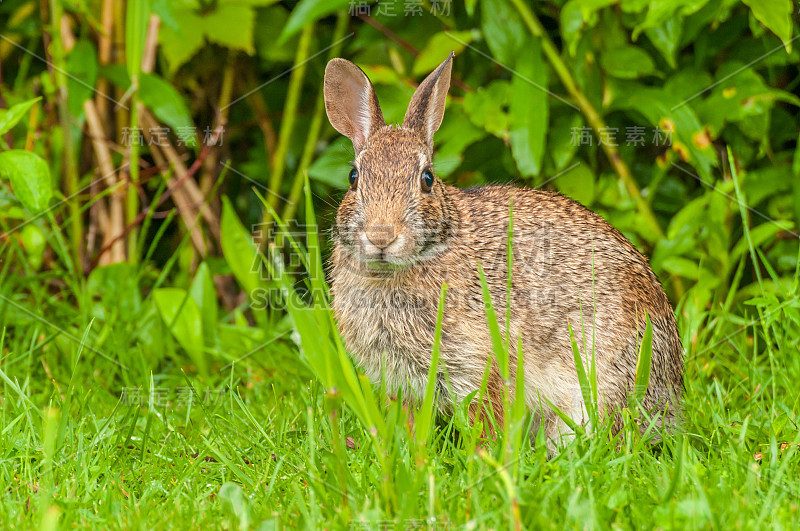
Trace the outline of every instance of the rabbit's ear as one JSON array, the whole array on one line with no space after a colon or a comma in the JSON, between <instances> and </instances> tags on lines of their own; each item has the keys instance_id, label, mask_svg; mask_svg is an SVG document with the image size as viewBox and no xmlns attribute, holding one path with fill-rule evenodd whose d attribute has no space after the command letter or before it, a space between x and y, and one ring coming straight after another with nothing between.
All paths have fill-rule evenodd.
<instances>
[{"instance_id":1,"label":"rabbit's ear","mask_svg":"<svg viewBox=\"0 0 800 531\"><path fill-rule=\"evenodd\" d=\"M433 148L433 136L440 126L442 121L445 108L445 102L450 83L452 64L454 54L452 51L445 61L424 80L415 91L405 115L403 126L410 129L415 129L421 132L429 148Z\"/></svg>"},{"instance_id":2,"label":"rabbit's ear","mask_svg":"<svg viewBox=\"0 0 800 531\"><path fill-rule=\"evenodd\" d=\"M371 134L385 125L379 103L373 87L366 75L359 67L349 61L339 58L335 58L330 61L326 67L324 79L324 96L327 115L332 126L339 132L352 140L356 154L363 148Z\"/></svg>"}]
</instances>

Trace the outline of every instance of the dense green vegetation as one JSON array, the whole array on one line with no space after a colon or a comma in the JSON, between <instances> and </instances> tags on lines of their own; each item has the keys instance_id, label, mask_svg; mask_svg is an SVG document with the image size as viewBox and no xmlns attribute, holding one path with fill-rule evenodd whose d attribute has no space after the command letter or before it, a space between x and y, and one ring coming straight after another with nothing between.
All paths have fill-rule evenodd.
<instances>
[{"instance_id":1,"label":"dense green vegetation","mask_svg":"<svg viewBox=\"0 0 800 531\"><path fill-rule=\"evenodd\" d=\"M796 527L800 514L798 406L800 401L800 132L797 8L790 0L510 0L426 1L270 0L2 0L0 8L0 481L6 487L0 510L2 528L113 527L341 528L532 527ZM322 77L327 60L341 55L361 66L374 82L387 122L400 122L416 84L454 49L452 94L437 140L435 170L447 183L461 186L505 182L561 191L600 213L646 254L675 306L686 355L685 417L679 431L654 447L631 426L614 440L601 421L552 461L542 445L527 444L525 412L515 403L497 439L481 442L482 426L471 427L464 412L437 420L426 400L410 433L406 411L356 375L328 310L324 270L336 205L346 186L352 146L328 125L322 101ZM634 400L625 415L640 415Z\"/></svg>"}]
</instances>

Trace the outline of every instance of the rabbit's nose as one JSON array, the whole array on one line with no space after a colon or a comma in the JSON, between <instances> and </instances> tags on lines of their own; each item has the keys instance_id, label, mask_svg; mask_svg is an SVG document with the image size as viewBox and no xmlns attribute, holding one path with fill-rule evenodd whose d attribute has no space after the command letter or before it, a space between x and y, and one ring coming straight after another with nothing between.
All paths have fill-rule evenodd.
<instances>
[{"instance_id":1,"label":"rabbit's nose","mask_svg":"<svg viewBox=\"0 0 800 531\"><path fill-rule=\"evenodd\" d=\"M365 231L366 236L369 242L380 249L384 249L387 247L396 239L397 235L396 231L393 225L389 224L374 224L367 227Z\"/></svg>"}]
</instances>

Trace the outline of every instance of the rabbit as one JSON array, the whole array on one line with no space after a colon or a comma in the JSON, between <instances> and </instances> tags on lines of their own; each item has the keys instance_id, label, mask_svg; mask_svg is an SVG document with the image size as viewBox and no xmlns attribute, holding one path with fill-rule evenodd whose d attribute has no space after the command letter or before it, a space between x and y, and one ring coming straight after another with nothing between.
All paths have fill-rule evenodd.
<instances>
[{"instance_id":1,"label":"rabbit","mask_svg":"<svg viewBox=\"0 0 800 531\"><path fill-rule=\"evenodd\" d=\"M432 355L441 287L447 283L440 343L440 359L436 381L437 411L450 416L481 386L490 356L494 356L479 271L482 266L502 334L510 333L510 382L516 382L517 356L523 356L525 400L537 427L543 428L549 456L556 455L575 433L547 404L555 405L579 426L588 421L568 328L571 324L585 364L594 349L599 400L603 414L613 415L612 428L617 433L623 424L618 410L626 405L635 380L638 349L649 317L652 323L652 362L649 386L641 403L655 415L657 437L677 424L683 388L683 350L672 306L647 261L626 238L599 215L559 193L505 185L481 186L465 189L447 185L433 171L433 137L443 119L454 54L450 56L421 83L413 95L401 125L386 125L374 88L365 73L353 63L336 57L327 64L324 77L324 103L331 126L351 140L355 154L347 190L336 213L329 272L334 319L350 355L371 381L412 404L424 397ZM501 426L503 381L495 360L486 385L490 411ZM510 214L513 214L511 294L508 298L507 243ZM473 402L467 406L472 422L486 409ZM511 304L509 325L505 319L507 298Z\"/></svg>"}]
</instances>

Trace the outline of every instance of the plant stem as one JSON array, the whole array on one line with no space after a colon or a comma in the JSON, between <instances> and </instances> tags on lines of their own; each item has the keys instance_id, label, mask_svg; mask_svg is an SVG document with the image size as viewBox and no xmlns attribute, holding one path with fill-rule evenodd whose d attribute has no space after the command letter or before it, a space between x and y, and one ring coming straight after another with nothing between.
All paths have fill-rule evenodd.
<instances>
[{"instance_id":1,"label":"plant stem","mask_svg":"<svg viewBox=\"0 0 800 531\"><path fill-rule=\"evenodd\" d=\"M324 112L324 98L321 90L315 105L305 145L290 192L289 199L282 213L282 220L288 221L294 218L303 191L304 175L311 163L323 122ZM339 55L343 45L341 41L347 28L349 18L346 12L342 12L338 16L332 39L334 43L338 43L330 51L329 60Z\"/></svg>"},{"instance_id":2,"label":"plant stem","mask_svg":"<svg viewBox=\"0 0 800 531\"><path fill-rule=\"evenodd\" d=\"M59 120L61 124L63 139L65 179L65 189L68 199L67 203L70 221L70 239L73 260L76 268L80 267L81 261L81 241L83 232L81 211L77 194L79 186L78 171L72 134L71 118L67 103L67 81L66 76L64 50L61 32L62 10L60 0L51 0L51 32L53 61L55 65L53 72L59 96L58 106Z\"/></svg>"},{"instance_id":3,"label":"plant stem","mask_svg":"<svg viewBox=\"0 0 800 531\"><path fill-rule=\"evenodd\" d=\"M281 196L280 191L292 130L295 122L302 88L302 84L305 73L311 38L314 28L314 24L307 24L301 34L289 83L276 152L273 160L274 164L270 178L267 200L272 207L276 207ZM271 220L269 213L265 211L263 223L268 224Z\"/></svg>"}]
</instances>

